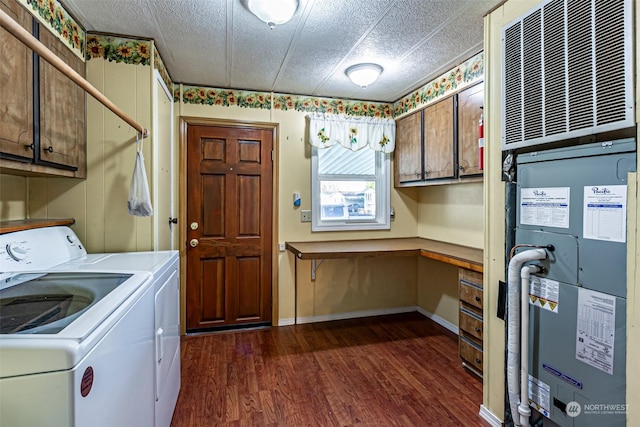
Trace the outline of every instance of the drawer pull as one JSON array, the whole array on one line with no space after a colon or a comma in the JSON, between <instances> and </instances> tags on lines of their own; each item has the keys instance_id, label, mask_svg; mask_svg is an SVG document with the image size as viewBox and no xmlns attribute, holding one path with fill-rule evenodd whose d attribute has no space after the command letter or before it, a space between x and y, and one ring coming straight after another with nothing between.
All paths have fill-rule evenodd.
<instances>
[{"instance_id":1,"label":"drawer pull","mask_svg":"<svg viewBox=\"0 0 640 427\"><path fill-rule=\"evenodd\" d=\"M481 364L482 362L482 360L478 358L476 358L475 361L477 364Z\"/></svg>"},{"instance_id":2,"label":"drawer pull","mask_svg":"<svg viewBox=\"0 0 640 427\"><path fill-rule=\"evenodd\" d=\"M475 331L476 333L480 333L481 331L481 329L477 327L476 326Z\"/></svg>"},{"instance_id":3,"label":"drawer pull","mask_svg":"<svg viewBox=\"0 0 640 427\"><path fill-rule=\"evenodd\" d=\"M481 297L477 296L476 295L475 299L478 303L479 302L481 301Z\"/></svg>"}]
</instances>

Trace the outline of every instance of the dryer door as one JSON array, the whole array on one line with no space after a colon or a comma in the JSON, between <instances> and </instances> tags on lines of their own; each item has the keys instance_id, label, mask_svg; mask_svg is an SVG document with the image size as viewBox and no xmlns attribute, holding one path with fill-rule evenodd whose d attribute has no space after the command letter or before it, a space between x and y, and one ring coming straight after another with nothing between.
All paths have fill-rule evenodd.
<instances>
[{"instance_id":1,"label":"dryer door","mask_svg":"<svg viewBox=\"0 0 640 427\"><path fill-rule=\"evenodd\" d=\"M156 426L169 426L177 399L180 385L180 369L179 304L179 286L178 273L175 269L157 292L155 298L155 343L156 347L155 356L156 412Z\"/></svg>"}]
</instances>

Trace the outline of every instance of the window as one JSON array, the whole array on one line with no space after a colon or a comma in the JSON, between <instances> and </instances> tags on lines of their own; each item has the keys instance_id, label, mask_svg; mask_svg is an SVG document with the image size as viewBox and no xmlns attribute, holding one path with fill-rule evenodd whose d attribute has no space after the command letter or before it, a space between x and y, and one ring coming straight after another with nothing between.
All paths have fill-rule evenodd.
<instances>
[{"instance_id":1,"label":"window","mask_svg":"<svg viewBox=\"0 0 640 427\"><path fill-rule=\"evenodd\" d=\"M367 147L354 152L343 147L339 143L327 148L312 148L312 231L390 229L389 213L390 199L390 155Z\"/></svg>"}]
</instances>

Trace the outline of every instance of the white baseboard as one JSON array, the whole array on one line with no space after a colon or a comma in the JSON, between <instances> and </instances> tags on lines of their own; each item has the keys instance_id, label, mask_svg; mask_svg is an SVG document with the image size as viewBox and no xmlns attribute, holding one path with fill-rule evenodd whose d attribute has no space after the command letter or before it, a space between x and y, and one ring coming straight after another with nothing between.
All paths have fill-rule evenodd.
<instances>
[{"instance_id":1,"label":"white baseboard","mask_svg":"<svg viewBox=\"0 0 640 427\"><path fill-rule=\"evenodd\" d=\"M492 427L501 427L504 425L503 424L500 418L499 418L483 405L481 405L480 408L479 414L481 418L488 422Z\"/></svg>"},{"instance_id":2,"label":"white baseboard","mask_svg":"<svg viewBox=\"0 0 640 427\"><path fill-rule=\"evenodd\" d=\"M418 311L416 306L408 306L406 307L402 307L387 309L379 309L359 311L355 312L340 313L325 315L304 317L300 317L296 320L298 324L313 323L337 320L341 320L365 317L412 312ZM287 326L295 324L295 318L279 319L277 326Z\"/></svg>"},{"instance_id":3,"label":"white baseboard","mask_svg":"<svg viewBox=\"0 0 640 427\"><path fill-rule=\"evenodd\" d=\"M428 318L439 324L452 332L457 335L459 334L458 326L455 325L441 317L430 312L420 307L416 307L416 310L423 315Z\"/></svg>"},{"instance_id":4,"label":"white baseboard","mask_svg":"<svg viewBox=\"0 0 640 427\"><path fill-rule=\"evenodd\" d=\"M297 324L313 323L337 320L341 320L366 317L413 312L416 311L449 330L455 334L459 333L458 327L445 319L426 310L417 306L406 306L396 308L367 310L354 312L340 313L326 315L303 317L297 319ZM296 324L295 318L279 319L277 326L288 326Z\"/></svg>"}]
</instances>

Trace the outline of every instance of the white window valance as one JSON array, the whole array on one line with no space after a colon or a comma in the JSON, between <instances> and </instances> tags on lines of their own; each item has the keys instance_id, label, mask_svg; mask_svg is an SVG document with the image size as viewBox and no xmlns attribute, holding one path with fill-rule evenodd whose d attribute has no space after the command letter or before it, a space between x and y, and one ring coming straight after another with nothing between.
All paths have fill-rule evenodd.
<instances>
[{"instance_id":1,"label":"white window valance","mask_svg":"<svg viewBox=\"0 0 640 427\"><path fill-rule=\"evenodd\" d=\"M319 148L326 148L338 144L353 151L357 151L367 146L376 151L387 153L393 152L395 147L395 121L391 119L370 117L355 117L342 115L318 113L307 114L309 134L308 142L313 146Z\"/></svg>"}]
</instances>

